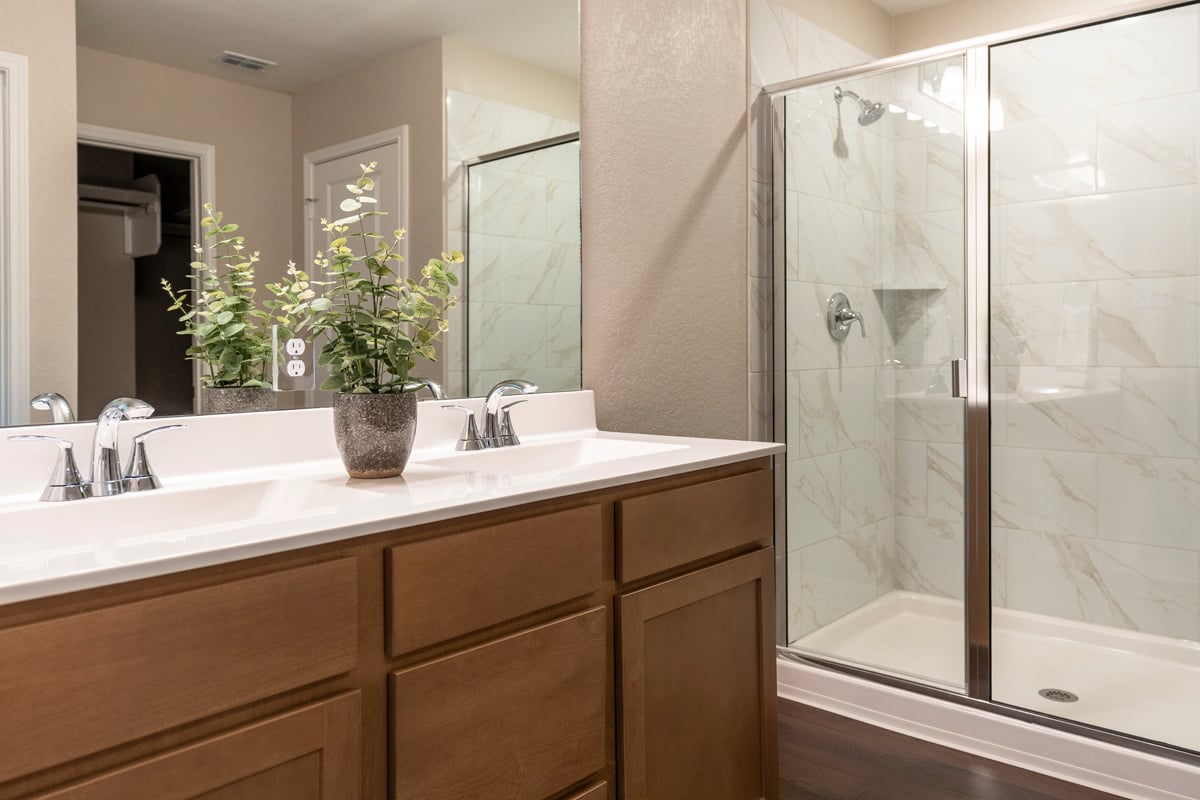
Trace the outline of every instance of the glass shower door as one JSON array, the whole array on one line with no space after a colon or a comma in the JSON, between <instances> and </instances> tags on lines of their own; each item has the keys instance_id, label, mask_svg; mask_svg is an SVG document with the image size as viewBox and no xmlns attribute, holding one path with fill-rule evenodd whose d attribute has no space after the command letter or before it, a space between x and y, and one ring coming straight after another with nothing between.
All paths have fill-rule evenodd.
<instances>
[{"instance_id":1,"label":"glass shower door","mask_svg":"<svg viewBox=\"0 0 1200 800\"><path fill-rule=\"evenodd\" d=\"M992 410L993 700L1200 752L1200 499L1200 130L1200 10L1194 4L991 48Z\"/></svg>"},{"instance_id":2,"label":"glass shower door","mask_svg":"<svg viewBox=\"0 0 1200 800\"><path fill-rule=\"evenodd\" d=\"M776 164L776 199L783 199L785 253L776 263L777 285L785 297L783 349L776 361L786 376L786 579L787 642L795 651L963 692L965 682L964 599L964 401L954 391L965 350L964 56L955 57L798 90L776 100L776 114L784 114L784 165Z\"/></svg>"}]
</instances>

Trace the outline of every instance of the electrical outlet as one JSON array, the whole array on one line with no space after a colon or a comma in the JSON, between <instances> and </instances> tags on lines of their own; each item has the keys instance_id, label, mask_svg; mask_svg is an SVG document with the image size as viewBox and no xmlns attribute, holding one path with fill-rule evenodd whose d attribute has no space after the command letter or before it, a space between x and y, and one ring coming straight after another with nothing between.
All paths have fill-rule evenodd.
<instances>
[{"instance_id":1,"label":"electrical outlet","mask_svg":"<svg viewBox=\"0 0 1200 800\"><path fill-rule=\"evenodd\" d=\"M315 389L315 367L314 348L311 343L302 338L292 337L280 342L280 328L274 325L272 337L273 365L273 386L276 391L301 391Z\"/></svg>"}]
</instances>

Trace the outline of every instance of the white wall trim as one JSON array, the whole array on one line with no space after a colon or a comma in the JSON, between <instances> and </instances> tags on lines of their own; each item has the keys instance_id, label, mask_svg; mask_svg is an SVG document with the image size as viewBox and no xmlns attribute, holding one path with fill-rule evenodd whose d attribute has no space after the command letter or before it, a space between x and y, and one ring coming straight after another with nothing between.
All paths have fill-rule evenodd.
<instances>
[{"instance_id":1,"label":"white wall trim","mask_svg":"<svg viewBox=\"0 0 1200 800\"><path fill-rule=\"evenodd\" d=\"M29 109L28 60L24 55L0 52L0 425L26 424L29 420L30 376L29 279L30 263Z\"/></svg>"},{"instance_id":2,"label":"white wall trim","mask_svg":"<svg viewBox=\"0 0 1200 800\"><path fill-rule=\"evenodd\" d=\"M1200 768L1127 748L995 714L780 658L778 662L778 696L904 734L1134 800L1194 800L1200 783Z\"/></svg>"},{"instance_id":3,"label":"white wall trim","mask_svg":"<svg viewBox=\"0 0 1200 800\"><path fill-rule=\"evenodd\" d=\"M399 147L399 167L402 178L399 182L400 208L396 210L397 227L407 228L409 220L409 167L408 126L404 125L336 144L304 154L302 158L303 178L303 199L305 270L311 270L314 253L310 253L308 249L315 233L315 227L317 223L310 211L313 196L315 167L319 164L394 143ZM408 247L406 239L402 244L401 254L408 262Z\"/></svg>"},{"instance_id":4,"label":"white wall trim","mask_svg":"<svg viewBox=\"0 0 1200 800\"><path fill-rule=\"evenodd\" d=\"M216 147L209 144L84 123L79 123L77 137L80 143L121 150L158 155L188 160L192 163L191 173L192 183L191 205L194 212L191 221L191 237L193 242L201 242L203 237L200 224L202 204L210 203L217 207L216 176ZM194 412L198 414L202 412L201 387L201 363L193 361ZM207 249L201 258L206 262L212 259Z\"/></svg>"}]
</instances>

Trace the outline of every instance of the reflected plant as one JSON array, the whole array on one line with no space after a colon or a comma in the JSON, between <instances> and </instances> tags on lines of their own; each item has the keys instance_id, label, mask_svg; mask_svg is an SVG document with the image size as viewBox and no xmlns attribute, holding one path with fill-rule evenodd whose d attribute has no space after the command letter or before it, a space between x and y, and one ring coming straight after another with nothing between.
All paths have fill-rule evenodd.
<instances>
[{"instance_id":1,"label":"reflected plant","mask_svg":"<svg viewBox=\"0 0 1200 800\"><path fill-rule=\"evenodd\" d=\"M346 185L349 195L338 207L350 215L331 222L322 218L321 224L331 241L313 262L323 275L324 296L308 300L305 318L315 335L325 334L328 338L321 348L318 362L329 367L330 375L320 388L355 394L387 394L416 391L421 386L408 380L418 357L435 361L434 344L448 328L447 311L458 303L451 293L459 280L449 266L464 263L463 254L457 251L429 259L417 280L400 275L399 269L405 258L398 251L407 234L403 227L395 230L391 239L367 230L366 219L387 215L376 208L374 173L376 162L361 166L362 173L355 183Z\"/></svg>"},{"instance_id":2,"label":"reflected plant","mask_svg":"<svg viewBox=\"0 0 1200 800\"><path fill-rule=\"evenodd\" d=\"M177 291L166 279L160 283L172 302L167 310L183 312L178 320L184 325L178 333L193 338L186 357L202 364L201 383L207 388L266 387L271 385L272 325L279 324L285 337L289 338L304 328L309 305L316 295L307 275L290 262L285 277L279 282L264 287L274 296L258 306L255 301L255 265L260 259L259 251L247 252L244 237L237 235L238 224L223 222L223 214L207 202L203 207L206 215L201 221L210 254L208 262L203 259L205 248L200 244L192 245L197 260L191 262L191 286Z\"/></svg>"}]
</instances>

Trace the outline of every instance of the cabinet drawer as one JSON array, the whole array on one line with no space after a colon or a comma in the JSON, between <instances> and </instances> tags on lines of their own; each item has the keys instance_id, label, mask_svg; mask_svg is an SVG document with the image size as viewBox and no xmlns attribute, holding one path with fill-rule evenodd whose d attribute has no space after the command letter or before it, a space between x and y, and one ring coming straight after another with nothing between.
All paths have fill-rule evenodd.
<instances>
[{"instance_id":1,"label":"cabinet drawer","mask_svg":"<svg viewBox=\"0 0 1200 800\"><path fill-rule=\"evenodd\" d=\"M607 782L602 782L570 796L567 800L608 800L608 786Z\"/></svg>"},{"instance_id":2,"label":"cabinet drawer","mask_svg":"<svg viewBox=\"0 0 1200 800\"><path fill-rule=\"evenodd\" d=\"M773 483L771 470L758 470L726 478L618 501L617 506L619 581L628 582L743 546L770 545L773 531Z\"/></svg>"},{"instance_id":3,"label":"cabinet drawer","mask_svg":"<svg viewBox=\"0 0 1200 800\"><path fill-rule=\"evenodd\" d=\"M604 581L604 538L600 506L591 505L390 548L386 555L388 574L388 652L393 657L595 592Z\"/></svg>"},{"instance_id":4,"label":"cabinet drawer","mask_svg":"<svg viewBox=\"0 0 1200 800\"><path fill-rule=\"evenodd\" d=\"M354 692L266 719L64 788L36 796L30 800L347 800L360 797L361 736L360 693Z\"/></svg>"},{"instance_id":5,"label":"cabinet drawer","mask_svg":"<svg viewBox=\"0 0 1200 800\"><path fill-rule=\"evenodd\" d=\"M50 620L0 631L0 704L5 718L0 730L0 782L39 770L351 670L357 659L357 568L355 559L347 558Z\"/></svg>"},{"instance_id":6,"label":"cabinet drawer","mask_svg":"<svg viewBox=\"0 0 1200 800\"><path fill-rule=\"evenodd\" d=\"M487 797L491 800L545 800L605 768L607 645L607 614L605 608L596 608L391 675L393 797L397 800Z\"/></svg>"}]
</instances>

